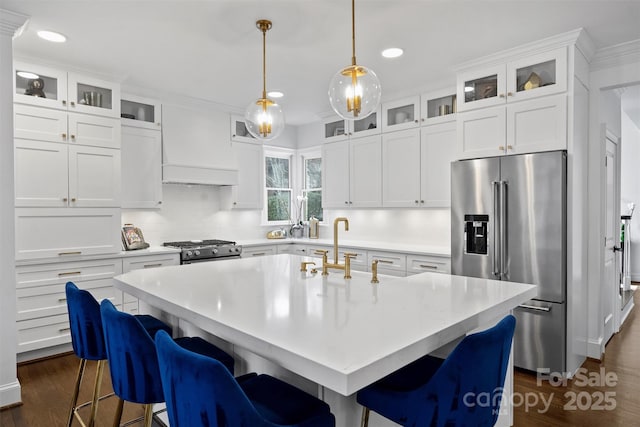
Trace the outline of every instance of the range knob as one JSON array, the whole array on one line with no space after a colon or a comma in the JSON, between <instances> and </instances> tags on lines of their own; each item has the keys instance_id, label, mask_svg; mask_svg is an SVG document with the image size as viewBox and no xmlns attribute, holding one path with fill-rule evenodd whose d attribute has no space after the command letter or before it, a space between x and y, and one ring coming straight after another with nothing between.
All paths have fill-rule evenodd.
<instances>
[{"instance_id":1,"label":"range knob","mask_svg":"<svg viewBox=\"0 0 640 427\"><path fill-rule=\"evenodd\" d=\"M194 252L196 256L199 256L200 255L200 251L199 250L195 250L195 252Z\"/></svg>"},{"instance_id":2,"label":"range knob","mask_svg":"<svg viewBox=\"0 0 640 427\"><path fill-rule=\"evenodd\" d=\"M240 248L235 248L235 252L240 252Z\"/></svg>"},{"instance_id":3,"label":"range knob","mask_svg":"<svg viewBox=\"0 0 640 427\"><path fill-rule=\"evenodd\" d=\"M193 255L192 251L187 251L186 254L187 257L191 257Z\"/></svg>"},{"instance_id":4,"label":"range knob","mask_svg":"<svg viewBox=\"0 0 640 427\"><path fill-rule=\"evenodd\" d=\"M213 255L214 254L218 253L218 249L214 248L212 250Z\"/></svg>"}]
</instances>

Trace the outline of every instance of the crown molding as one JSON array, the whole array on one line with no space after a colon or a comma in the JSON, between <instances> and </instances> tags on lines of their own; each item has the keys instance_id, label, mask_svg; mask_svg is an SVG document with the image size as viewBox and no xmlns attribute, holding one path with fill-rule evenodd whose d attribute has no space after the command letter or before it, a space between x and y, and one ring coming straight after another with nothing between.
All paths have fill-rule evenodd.
<instances>
[{"instance_id":1,"label":"crown molding","mask_svg":"<svg viewBox=\"0 0 640 427\"><path fill-rule=\"evenodd\" d=\"M640 62L640 39L631 41L608 47L597 50L593 59L590 65L592 71L621 66Z\"/></svg>"},{"instance_id":2,"label":"crown molding","mask_svg":"<svg viewBox=\"0 0 640 427\"><path fill-rule=\"evenodd\" d=\"M21 14L4 9L0 9L0 34L3 35L9 36L14 38L20 36L26 27L30 18L29 16Z\"/></svg>"}]
</instances>

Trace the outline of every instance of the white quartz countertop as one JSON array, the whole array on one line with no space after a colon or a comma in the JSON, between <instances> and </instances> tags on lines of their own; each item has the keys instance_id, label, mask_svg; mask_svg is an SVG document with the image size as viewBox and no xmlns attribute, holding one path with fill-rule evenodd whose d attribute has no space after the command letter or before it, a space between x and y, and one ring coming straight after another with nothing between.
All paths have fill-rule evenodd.
<instances>
[{"instance_id":1,"label":"white quartz countertop","mask_svg":"<svg viewBox=\"0 0 640 427\"><path fill-rule=\"evenodd\" d=\"M104 254L84 256L68 256L63 259L61 258L48 258L24 260L16 261L16 266L23 266L41 264L57 263L62 262L89 261L99 259L104 259L123 258L169 254L179 254L181 249L161 246L150 246L149 248L127 251L121 251L108 254Z\"/></svg>"},{"instance_id":2,"label":"white quartz countertop","mask_svg":"<svg viewBox=\"0 0 640 427\"><path fill-rule=\"evenodd\" d=\"M536 295L536 287L532 285L432 273L425 273L403 278L381 277L381 283L374 285L370 283L371 273L352 272L353 279L345 280L341 271L331 271L329 276L300 272L300 262L311 258L286 254L133 271L116 277L114 286L160 309L188 321L202 329L269 359L294 372L346 396L351 394L389 373L461 336L494 318L505 315L513 308Z\"/></svg>"},{"instance_id":3,"label":"white quartz countertop","mask_svg":"<svg viewBox=\"0 0 640 427\"><path fill-rule=\"evenodd\" d=\"M398 243L391 243L379 241L364 241L339 239L339 248L347 247L368 250L374 250L423 255L450 257L450 246L425 245ZM301 244L312 245L328 245L333 246L333 239L285 238L287 239L271 239L264 238L260 239L248 239L235 241L236 243L247 247L263 245Z\"/></svg>"}]
</instances>

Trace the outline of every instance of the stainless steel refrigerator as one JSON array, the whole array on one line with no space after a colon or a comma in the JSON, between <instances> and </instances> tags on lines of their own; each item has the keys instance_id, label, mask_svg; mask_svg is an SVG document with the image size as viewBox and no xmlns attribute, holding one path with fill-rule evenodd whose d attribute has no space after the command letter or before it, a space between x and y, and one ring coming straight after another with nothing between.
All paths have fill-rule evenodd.
<instances>
[{"instance_id":1,"label":"stainless steel refrigerator","mask_svg":"<svg viewBox=\"0 0 640 427\"><path fill-rule=\"evenodd\" d=\"M538 296L514 310L517 321L514 342L514 366L532 370L548 368L552 372L565 372L566 362L566 151L539 153L497 157L453 162L451 172L451 216L452 274L534 284L538 286Z\"/></svg>"}]
</instances>

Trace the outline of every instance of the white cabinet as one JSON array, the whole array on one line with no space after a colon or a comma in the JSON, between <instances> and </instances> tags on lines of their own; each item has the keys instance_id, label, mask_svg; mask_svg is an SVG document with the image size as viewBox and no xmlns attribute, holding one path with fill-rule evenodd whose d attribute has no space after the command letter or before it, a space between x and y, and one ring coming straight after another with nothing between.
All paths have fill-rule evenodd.
<instances>
[{"instance_id":1,"label":"white cabinet","mask_svg":"<svg viewBox=\"0 0 640 427\"><path fill-rule=\"evenodd\" d=\"M121 130L119 120L115 119L72 113L67 113L60 111L23 105L14 105L14 138L95 146L118 149L120 148L120 134Z\"/></svg>"},{"instance_id":2,"label":"white cabinet","mask_svg":"<svg viewBox=\"0 0 640 427\"><path fill-rule=\"evenodd\" d=\"M323 125L323 140L326 142L332 142L345 140L351 138L356 138L373 135L380 134L382 129L381 109L380 105L375 112L364 118L352 121L343 119L336 116L324 120Z\"/></svg>"},{"instance_id":3,"label":"white cabinet","mask_svg":"<svg viewBox=\"0 0 640 427\"><path fill-rule=\"evenodd\" d=\"M243 247L241 255L243 257L253 257L258 256L273 255L277 254L276 245L261 245L257 246L253 246L247 247L248 246Z\"/></svg>"},{"instance_id":4,"label":"white cabinet","mask_svg":"<svg viewBox=\"0 0 640 427\"><path fill-rule=\"evenodd\" d=\"M293 244L281 244L277 246L277 254L282 254L284 253L296 255L305 256L307 255L307 248L305 245Z\"/></svg>"},{"instance_id":5,"label":"white cabinet","mask_svg":"<svg viewBox=\"0 0 640 427\"><path fill-rule=\"evenodd\" d=\"M15 139L15 206L67 207L120 207L120 150L108 149L97 147Z\"/></svg>"},{"instance_id":6,"label":"white cabinet","mask_svg":"<svg viewBox=\"0 0 640 427\"><path fill-rule=\"evenodd\" d=\"M121 123L126 126L143 128L153 130L161 130L162 123L161 104L159 101L128 94L122 94L122 98L120 102L121 110Z\"/></svg>"},{"instance_id":7,"label":"white cabinet","mask_svg":"<svg viewBox=\"0 0 640 427\"><path fill-rule=\"evenodd\" d=\"M146 127L132 127L127 125L122 127L121 169L122 185L122 199L121 203L123 208L159 208L162 203L162 146L161 131L157 129L150 129Z\"/></svg>"},{"instance_id":8,"label":"white cabinet","mask_svg":"<svg viewBox=\"0 0 640 427\"><path fill-rule=\"evenodd\" d=\"M383 176L383 207L450 207L450 163L455 157L456 128L455 123L449 122L415 129L411 129L387 134L383 134L383 164L382 168Z\"/></svg>"},{"instance_id":9,"label":"white cabinet","mask_svg":"<svg viewBox=\"0 0 640 427\"><path fill-rule=\"evenodd\" d=\"M565 94L533 99L501 106L475 110L457 114L458 158L476 158L510 154L516 154L541 151L567 149L567 98Z\"/></svg>"},{"instance_id":10,"label":"white cabinet","mask_svg":"<svg viewBox=\"0 0 640 427\"><path fill-rule=\"evenodd\" d=\"M15 260L22 260L48 258L64 259L76 256L118 253L122 248L120 236L120 208L24 208L16 207L15 212L15 230L16 234L15 255Z\"/></svg>"},{"instance_id":11,"label":"white cabinet","mask_svg":"<svg viewBox=\"0 0 640 427\"><path fill-rule=\"evenodd\" d=\"M18 343L18 353L22 353L71 342L65 288L66 281L73 281L79 288L88 290L98 301L107 298L117 303L112 285L112 277L122 273L121 260L117 258L86 261L65 262L16 267L16 312Z\"/></svg>"},{"instance_id":12,"label":"white cabinet","mask_svg":"<svg viewBox=\"0 0 640 427\"><path fill-rule=\"evenodd\" d=\"M368 207L380 207L382 202L382 180L381 169L382 165L381 148L381 137L379 135L359 138L346 141L324 144L322 148L323 168L323 208Z\"/></svg>"},{"instance_id":13,"label":"white cabinet","mask_svg":"<svg viewBox=\"0 0 640 427\"><path fill-rule=\"evenodd\" d=\"M368 257L368 252L365 250L356 248L348 247L339 247L338 253L338 257L339 263L344 264L345 260L344 256L346 252L347 253L355 254L356 256L351 258L350 263L352 270L357 271L361 271L365 272L369 270ZM321 263L319 265L321 268Z\"/></svg>"},{"instance_id":14,"label":"white cabinet","mask_svg":"<svg viewBox=\"0 0 640 427\"><path fill-rule=\"evenodd\" d=\"M420 123L420 96L414 96L382 104L382 128L383 132L387 132L406 129L416 127L418 127Z\"/></svg>"},{"instance_id":15,"label":"white cabinet","mask_svg":"<svg viewBox=\"0 0 640 427\"><path fill-rule=\"evenodd\" d=\"M168 253L166 254L155 254L151 255L126 257L122 259L122 272L126 273L133 270L155 268L166 266L180 265L179 253ZM122 310L131 314L138 314L139 309L138 304L138 299L117 289L114 289L117 301L122 303Z\"/></svg>"},{"instance_id":16,"label":"white cabinet","mask_svg":"<svg viewBox=\"0 0 640 427\"><path fill-rule=\"evenodd\" d=\"M234 142L233 147L237 162L238 168L238 185L232 186L232 207L235 209L263 209L263 204L264 183L263 174L264 169L263 150L262 144Z\"/></svg>"},{"instance_id":17,"label":"white cabinet","mask_svg":"<svg viewBox=\"0 0 640 427\"><path fill-rule=\"evenodd\" d=\"M231 115L230 132L230 137L232 141L245 142L256 142L255 136L251 135L247 129L244 117L239 115Z\"/></svg>"},{"instance_id":18,"label":"white cabinet","mask_svg":"<svg viewBox=\"0 0 640 427\"><path fill-rule=\"evenodd\" d=\"M450 274L451 267L450 258L448 257L429 256L421 255L407 255L407 275L417 274L427 272L435 272L439 273Z\"/></svg>"},{"instance_id":19,"label":"white cabinet","mask_svg":"<svg viewBox=\"0 0 640 427\"><path fill-rule=\"evenodd\" d=\"M447 89L426 93L421 95L421 106L420 110L421 116L421 125L431 125L455 120L455 114L457 111L457 97L455 88L451 89Z\"/></svg>"},{"instance_id":20,"label":"white cabinet","mask_svg":"<svg viewBox=\"0 0 640 427\"><path fill-rule=\"evenodd\" d=\"M378 260L378 273L403 277L406 276L406 266L407 256L404 254L392 252L374 251L368 251L368 264L371 265L374 260Z\"/></svg>"},{"instance_id":21,"label":"white cabinet","mask_svg":"<svg viewBox=\"0 0 640 427\"><path fill-rule=\"evenodd\" d=\"M120 88L118 84L91 77L37 65L14 62L14 102L19 103L96 115L106 116L116 118L120 118ZM31 74L27 77L23 77L25 72Z\"/></svg>"},{"instance_id":22,"label":"white cabinet","mask_svg":"<svg viewBox=\"0 0 640 427\"><path fill-rule=\"evenodd\" d=\"M459 73L457 79L457 97L458 111L466 111L472 109L486 107L563 92L567 91L567 47L562 47L544 52L520 57L507 62L483 66L473 66Z\"/></svg>"}]
</instances>

